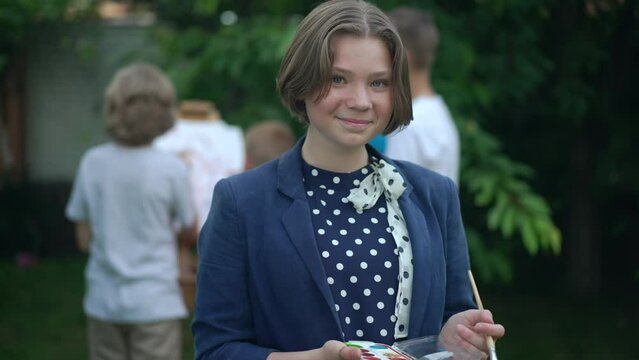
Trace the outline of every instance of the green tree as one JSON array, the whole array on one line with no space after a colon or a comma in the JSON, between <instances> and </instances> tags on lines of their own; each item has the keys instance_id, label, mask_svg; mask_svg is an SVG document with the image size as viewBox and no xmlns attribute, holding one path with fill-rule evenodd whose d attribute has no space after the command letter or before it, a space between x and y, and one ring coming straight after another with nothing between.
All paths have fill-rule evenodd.
<instances>
[{"instance_id":1,"label":"green tree","mask_svg":"<svg viewBox=\"0 0 639 360\"><path fill-rule=\"evenodd\" d=\"M537 173L527 181L545 195L562 225L566 240L562 257L566 284L572 293L597 294L603 289L617 286L626 289L636 283L638 258L635 240L639 234L632 223L639 215L638 168L632 154L638 153L639 128L636 123L638 98L633 88L639 74L633 62L639 52L638 1L597 0L570 1L524 0L487 0L474 3L463 1L437 1L441 6L439 15L453 31L443 44L465 47L470 55L461 57L471 62L460 81L445 89L447 98L458 102L454 108L471 117L498 138L509 154L530 164ZM447 58L436 73L445 76L444 82L454 79L460 66ZM485 177L466 172L478 182L488 181ZM494 210L493 216L509 217L508 212ZM550 272L545 279L562 278ZM478 155L477 151L465 150L465 155ZM504 220L502 231L510 228Z\"/></svg>"},{"instance_id":2,"label":"green tree","mask_svg":"<svg viewBox=\"0 0 639 360\"><path fill-rule=\"evenodd\" d=\"M25 38L31 27L37 24L58 22L71 20L84 15L91 10L91 1L67 0L50 0L46 1L32 0L0 0L0 74L4 71L9 61L24 44Z\"/></svg>"},{"instance_id":3,"label":"green tree","mask_svg":"<svg viewBox=\"0 0 639 360\"><path fill-rule=\"evenodd\" d=\"M574 293L593 294L614 287L631 288L638 263L636 240L639 233L632 224L639 215L639 172L632 154L639 153L636 140L639 136L637 96L633 88L639 76L635 63L639 53L638 1L539 1L537 13L541 23L536 36L541 40L538 48L553 66L531 90L525 98L495 104L494 112L486 117L495 133L504 140L509 150L548 176L536 178L537 185L553 200L553 205L563 222L566 235L565 254L565 281ZM487 38L492 28L485 29Z\"/></svg>"},{"instance_id":4,"label":"green tree","mask_svg":"<svg viewBox=\"0 0 639 360\"><path fill-rule=\"evenodd\" d=\"M296 22L282 17L255 16L250 18L242 19L235 25L222 27L213 33L199 27L191 27L181 30L173 28L162 28L157 33L157 37L166 57L162 60L175 83L181 98L207 98L213 100L222 111L224 116L228 121L245 127L257 121L267 118L291 119L280 104L275 91L275 78L281 59L295 29Z\"/></svg>"}]
</instances>

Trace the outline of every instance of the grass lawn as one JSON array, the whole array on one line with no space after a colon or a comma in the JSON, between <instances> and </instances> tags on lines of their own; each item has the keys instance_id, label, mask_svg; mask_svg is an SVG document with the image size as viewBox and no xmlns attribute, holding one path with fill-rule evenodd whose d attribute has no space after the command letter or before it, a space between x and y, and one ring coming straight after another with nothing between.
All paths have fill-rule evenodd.
<instances>
[{"instance_id":1,"label":"grass lawn","mask_svg":"<svg viewBox=\"0 0 639 360\"><path fill-rule=\"evenodd\" d=\"M497 345L500 360L512 359L517 360L537 359L552 360L639 360L638 352L630 345L639 338L637 323L639 319L638 302L626 298L621 301L605 300L584 301L554 297L550 298L499 295L492 292L481 295L484 305L493 311L494 318L506 327L507 335Z\"/></svg>"},{"instance_id":2,"label":"grass lawn","mask_svg":"<svg viewBox=\"0 0 639 360\"><path fill-rule=\"evenodd\" d=\"M47 259L32 269L19 269L12 260L0 259L0 281L3 291L0 302L0 359L42 360L47 359L88 359L85 329L85 316L81 306L84 288L84 274L85 258L78 258ZM193 341L189 326L189 321L185 321L184 334L184 359L193 359Z\"/></svg>"},{"instance_id":3,"label":"grass lawn","mask_svg":"<svg viewBox=\"0 0 639 360\"><path fill-rule=\"evenodd\" d=\"M612 301L602 300L585 302L563 299L501 294L481 288L484 305L492 309L495 318L507 327L507 337L497 343L497 348L500 360L525 360L529 359L562 360L630 360L639 358L631 345L639 336L637 302L626 299ZM61 259L48 259L31 269L19 269L11 259L0 260L0 284L3 290L0 301L0 359L87 359L87 352L85 330L85 318L82 308L84 258L65 258ZM192 339L187 321L185 321L184 344L184 359L193 359Z\"/></svg>"}]
</instances>

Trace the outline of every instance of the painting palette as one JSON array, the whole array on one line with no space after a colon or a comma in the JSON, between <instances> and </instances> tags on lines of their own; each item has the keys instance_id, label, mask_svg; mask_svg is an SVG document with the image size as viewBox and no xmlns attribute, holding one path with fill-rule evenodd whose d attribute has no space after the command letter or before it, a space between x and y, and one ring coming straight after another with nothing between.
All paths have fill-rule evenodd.
<instances>
[{"instance_id":1,"label":"painting palette","mask_svg":"<svg viewBox=\"0 0 639 360\"><path fill-rule=\"evenodd\" d=\"M403 354L389 345L367 341L349 341L344 344L350 347L354 347L360 349L362 353L362 360L411 360L415 358Z\"/></svg>"}]
</instances>

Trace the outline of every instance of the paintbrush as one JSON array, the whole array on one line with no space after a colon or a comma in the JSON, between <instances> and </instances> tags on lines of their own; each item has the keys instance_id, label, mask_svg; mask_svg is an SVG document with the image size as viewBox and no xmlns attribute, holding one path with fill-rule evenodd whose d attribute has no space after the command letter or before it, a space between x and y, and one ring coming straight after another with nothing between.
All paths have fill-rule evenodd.
<instances>
[{"instance_id":1,"label":"paintbrush","mask_svg":"<svg viewBox=\"0 0 639 360\"><path fill-rule=\"evenodd\" d=\"M474 278L471 270L468 270L468 274L471 284L475 299L476 299L479 309L482 310L484 309ZM497 360L497 358L494 339L490 336L487 336L487 343L489 351L489 356L490 360Z\"/></svg>"}]
</instances>

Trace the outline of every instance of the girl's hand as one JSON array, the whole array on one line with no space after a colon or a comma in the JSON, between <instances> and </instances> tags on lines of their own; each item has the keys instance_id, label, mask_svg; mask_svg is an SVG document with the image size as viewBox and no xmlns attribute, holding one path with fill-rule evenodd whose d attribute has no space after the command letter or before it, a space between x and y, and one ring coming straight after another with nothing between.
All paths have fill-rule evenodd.
<instances>
[{"instance_id":1,"label":"girl's hand","mask_svg":"<svg viewBox=\"0 0 639 360\"><path fill-rule=\"evenodd\" d=\"M325 343L321 349L323 353L321 358L317 359L318 360L330 359L343 360L361 360L361 352L359 349L346 346L345 344L339 341L331 340Z\"/></svg>"},{"instance_id":2,"label":"girl's hand","mask_svg":"<svg viewBox=\"0 0 639 360\"><path fill-rule=\"evenodd\" d=\"M503 326L499 324L494 324L491 312L487 310L469 310L452 315L442 329L439 336L439 344L448 351L453 352L455 360L466 360L487 359L488 355L488 348L486 342L486 337L491 335L495 341L504 336L505 330Z\"/></svg>"},{"instance_id":3,"label":"girl's hand","mask_svg":"<svg viewBox=\"0 0 639 360\"><path fill-rule=\"evenodd\" d=\"M327 341L321 348L319 348L307 351L295 352L273 352L268 356L267 360L361 360L361 351L356 348L348 347L342 342L334 340Z\"/></svg>"}]
</instances>

